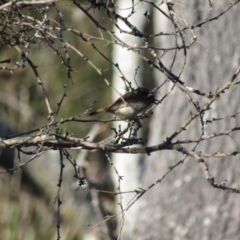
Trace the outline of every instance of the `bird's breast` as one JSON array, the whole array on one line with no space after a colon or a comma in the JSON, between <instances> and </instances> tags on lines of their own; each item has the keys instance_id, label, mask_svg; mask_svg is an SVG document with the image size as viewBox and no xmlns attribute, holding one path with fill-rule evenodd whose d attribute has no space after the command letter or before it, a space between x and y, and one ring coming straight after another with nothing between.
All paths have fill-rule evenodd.
<instances>
[{"instance_id":1,"label":"bird's breast","mask_svg":"<svg viewBox=\"0 0 240 240\"><path fill-rule=\"evenodd\" d=\"M139 113L146 109L147 106L144 102L144 104L141 102L136 102L134 103L130 103L132 104L125 105L120 108L115 110L114 113L114 114L118 116L122 119L124 120L126 119L130 119L134 117Z\"/></svg>"},{"instance_id":2,"label":"bird's breast","mask_svg":"<svg viewBox=\"0 0 240 240\"><path fill-rule=\"evenodd\" d=\"M136 109L131 106L125 106L127 107L119 108L119 109L115 111L115 115L119 116L120 118L124 120L125 119L129 119L134 117L138 112L136 112Z\"/></svg>"}]
</instances>

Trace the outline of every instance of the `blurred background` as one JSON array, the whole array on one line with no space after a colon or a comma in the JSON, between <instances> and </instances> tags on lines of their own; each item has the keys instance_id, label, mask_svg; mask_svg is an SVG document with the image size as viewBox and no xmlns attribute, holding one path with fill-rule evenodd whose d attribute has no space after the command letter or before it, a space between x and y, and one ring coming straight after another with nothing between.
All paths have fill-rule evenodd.
<instances>
[{"instance_id":1,"label":"blurred background","mask_svg":"<svg viewBox=\"0 0 240 240\"><path fill-rule=\"evenodd\" d=\"M13 173L5 173L0 175L0 209L1 213L0 222L0 231L1 239L56 239L56 227L57 223L55 198L57 193L57 185L60 171L59 164L59 152L49 151L42 155L31 163ZM48 111L44 99L43 93L30 66L26 64L24 68L20 67L13 72L1 70L0 75L1 88L0 89L1 137L24 132L44 126L48 123ZM71 65L74 69L71 73L71 80L68 85L67 93L56 120L80 115L96 100L99 107L106 103L111 97L111 91L104 83L99 74L90 67L80 56L69 50ZM88 232L94 232L86 225L92 222L97 217L92 206L88 187L79 188L77 181L74 177L74 171L71 165L66 161L66 165L62 195L61 228L62 239L88 239ZM44 84L53 111L57 112L57 105L60 101L64 93L64 86L68 80L67 74L59 56L44 42L39 41L35 44L31 44L29 57L37 66L37 70ZM62 12L66 26L90 34L96 31L87 17L69 1L61 1L60 8ZM105 76L109 79L112 73L112 69L108 62L93 50L91 46L73 34L63 33L63 37L84 54L91 57L91 61L104 71ZM4 36L2 33L0 50L1 60L11 59L10 63L0 65L14 68L16 62L22 62L21 54L13 47L9 47L4 40ZM62 128L77 137L86 137L94 124L86 123L68 122ZM1 149L2 169L11 168L14 160L16 167L19 162L15 149ZM20 11L41 21L45 7L37 5L30 8L23 7ZM51 7L48 15L50 19L59 21L59 16L54 7ZM107 57L111 57L111 46L104 48L104 43L98 43ZM60 42L56 41L54 46L64 57L64 50ZM95 18L105 24L104 18L101 11L96 11ZM25 38L30 37L37 33L34 29L26 32ZM1 9L1 22L6 17L6 13ZM25 161L31 157L21 154L21 160ZM97 177L98 166L93 171L93 179ZM78 151L70 151L73 157L78 157ZM109 135L110 129L107 133L102 131L102 138ZM15 31L19 30L22 26L14 24ZM24 44L19 44L20 48L25 50ZM15 151L15 161L12 155ZM17 18L12 21L17 23ZM2 23L1 28L5 30Z\"/></svg>"},{"instance_id":2,"label":"blurred background","mask_svg":"<svg viewBox=\"0 0 240 240\"><path fill-rule=\"evenodd\" d=\"M22 5L8 13L8 8L1 8L6 2L0 0L0 61L11 59L11 63L0 63L0 137L26 132L44 126L49 122L48 113L42 88L38 84L32 68L26 63L24 67L15 67L23 62L21 51L25 52L36 66L44 86L54 112L58 111L58 105L65 93L65 87L67 83L66 96L56 117L56 121L78 115L83 119L90 119L85 115L81 115L96 101L92 108L104 107L119 96L106 83L104 78L121 93L125 91L122 77L126 77L134 86L139 85L151 89L162 84L168 77L150 66L141 55L155 61L154 55L144 46L145 39L121 32L113 23L114 16L109 17L105 9L97 5L98 1L76 1L94 17L95 23L79 8L71 1L61 1L53 5ZM229 194L209 186L199 166L194 159L189 158L160 184L147 193L127 212L121 239L238 239L240 214L238 195ZM239 5L235 6L218 19L195 29L184 33L184 38L190 47L185 55L182 50L169 51L169 47L176 47L177 41L174 37L175 28L159 9L146 1L135 1L135 13L128 20L146 35L161 33L170 33L148 38L148 44L159 49L154 49L164 64L189 85L206 92L211 91L221 86L230 79L240 62L240 26ZM0 174L0 235L2 239L57 239L57 207L55 203L60 167L58 151L48 151L15 172ZM61 192L61 238L73 240L92 239L116 239L120 231L120 217L97 226L107 215L119 212L117 196L100 194L95 190L116 191L117 179L104 152L91 152L75 150L67 150L83 169L88 184L80 188L72 166L66 159ZM184 158L180 153L162 151L154 153L150 156L138 155L109 154L120 174L124 176L122 191L132 191L140 187L145 189L160 178L170 167ZM164 102L155 108L153 116L143 120L142 136L148 145L159 144L180 127L193 111L188 100L179 89L175 88ZM209 5L209 1L188 1L183 2L173 1L177 13L172 13L180 27L197 24L218 15L229 7L230 1L221 2L212 0L213 10ZM225 119L206 126L206 134L228 130L239 125L239 117L231 118L227 117L239 111L239 90L235 86L219 100L205 117L209 119L220 117ZM239 188L239 156L207 160L212 173L218 182L226 180L229 186ZM66 131L78 138L90 137L90 140L99 141L112 135L111 124L71 122L59 126L62 132ZM210 153L220 150L227 152L239 149L238 134L234 133L230 138L223 137L199 144L199 151ZM19 164L19 158L15 149L6 148L0 149L1 170L8 169ZM52 33L48 35L49 39L36 37L37 27L27 16L42 22L45 16L49 18ZM114 39L103 30L97 28L95 22L115 33L124 42L132 46L141 46L139 53L120 45L114 45ZM201 131L200 121L196 121L176 140L197 138ZM132 4L127 1L115 1L114 9L124 16L131 14ZM172 88L172 83L168 81L158 92L157 96L160 100ZM61 58L67 62L68 55L72 69L70 78ZM52 36L60 36L61 16L66 29L62 32L62 42ZM167 4L156 1L156 5L170 15ZM134 195L128 194L123 201L125 208ZM202 107L208 101L198 96L196 98ZM26 161L32 157L21 153L21 161ZM97 119L109 119L109 115L101 114ZM193 36L197 36L197 42L191 46ZM114 63L118 63L122 72L118 71ZM117 129L123 122L112 125ZM95 50L94 46L101 51L104 57ZM86 56L93 65L80 56ZM17 32L18 40L12 36ZM101 211L101 207L105 210L105 216ZM100 70L100 75L93 66ZM25 45L29 40L30 46Z\"/></svg>"}]
</instances>

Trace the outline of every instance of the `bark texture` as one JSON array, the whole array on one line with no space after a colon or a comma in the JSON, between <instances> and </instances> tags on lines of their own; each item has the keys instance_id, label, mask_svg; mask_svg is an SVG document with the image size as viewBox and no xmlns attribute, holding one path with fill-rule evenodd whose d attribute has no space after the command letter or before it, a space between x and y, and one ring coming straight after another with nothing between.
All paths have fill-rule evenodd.
<instances>
[{"instance_id":1,"label":"bark texture","mask_svg":"<svg viewBox=\"0 0 240 240\"><path fill-rule=\"evenodd\" d=\"M135 228L129 239L159 239L163 240L176 239L186 240L199 239L228 239L235 240L239 239L240 225L239 227L240 217L239 194L229 194L218 189L214 189L208 184L198 163L195 159L188 157L179 167L174 170L159 184L146 193L140 201L141 206L136 217ZM230 79L239 64L240 52L240 19L239 8L236 7L217 20L211 22L195 31L199 42L188 52L187 65L181 78L189 85L207 92L221 86ZM170 98L157 108L152 119L149 137L149 145L156 144L164 140L181 126L190 114L190 105L183 93L176 88ZM143 179L142 187L148 187L163 175L171 165L184 158L181 154L168 151L161 151L146 157L146 167ZM239 156L234 157L216 158L205 159L212 175L219 183L227 179L227 185L233 187L239 187L240 165ZM176 5L181 8L182 16L188 18L190 23L196 23L212 17L219 11L227 7L227 2L213 1L213 11L209 11L208 1L193 1L187 0L184 6ZM229 116L239 111L239 92L237 88L225 93L224 98L221 97L206 118ZM239 142L235 134L230 137L220 137L199 145L196 149L208 153L212 153L219 150L228 151L239 148ZM239 125L239 117L216 122L205 127L206 134L221 132ZM198 138L201 131L201 126L198 119L185 131L184 138L191 139ZM183 11L188 6L192 6L194 11ZM177 61L180 67L182 59L178 57ZM200 104L204 104L204 100L199 99ZM172 59L165 59L165 62L169 61Z\"/></svg>"}]
</instances>

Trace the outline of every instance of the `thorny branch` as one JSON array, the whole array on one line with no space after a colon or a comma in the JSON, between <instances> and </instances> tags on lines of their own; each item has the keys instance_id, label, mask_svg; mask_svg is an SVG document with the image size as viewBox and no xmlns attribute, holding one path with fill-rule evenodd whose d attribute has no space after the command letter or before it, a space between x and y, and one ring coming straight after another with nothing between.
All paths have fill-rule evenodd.
<instances>
[{"instance_id":1,"label":"thorny branch","mask_svg":"<svg viewBox=\"0 0 240 240\"><path fill-rule=\"evenodd\" d=\"M240 193L239 189L226 186L226 183L217 183L211 173L204 158L216 158L240 155L240 149L230 151L210 153L196 150L196 146L201 142L220 137L228 137L234 132L239 132L240 126L235 126L230 129L209 134L205 133L204 128L207 124L225 120L229 118L224 115L220 118L204 119L204 116L219 99L224 97L224 94L238 84L234 82L240 73L240 65L231 79L222 86L205 92L190 85L182 78L182 73L187 63L187 54L197 42L197 37L194 30L221 18L240 2L240 0L236 1L220 13L213 17L192 25L175 11L173 3L164 1L159 5L147 0L139 1L138 4L148 4L159 14L166 18L173 28L167 32L145 33L139 27L131 22L131 17L135 12L135 5L133 0L131 5L131 11L127 17L123 17L118 11L118 7L114 1L93 0L85 1L72 0L72 5L95 25L97 34L86 33L67 25L58 0L32 1L0 1L0 47L9 47L15 50L18 55L18 60L8 59L0 59L0 71L6 71L13 74L22 68L29 67L34 74L37 83L41 89L48 113L48 121L45 126L12 136L8 136L0 139L0 147L15 147L23 154L31 156L27 161L20 163L17 167L0 172L0 174L9 171L16 171L48 150L58 150L60 154L61 168L58 187L58 191L56 199L58 203L58 236L60 240L60 194L63 170L63 157L65 156L75 169L75 174L81 184L85 182L80 175L78 166L66 149L102 150L111 165L113 163L108 153L149 154L158 151L166 150L180 152L186 158L191 157L199 163L206 179L212 187L220 189L230 193ZM162 73L167 79L163 84L171 84L171 90L159 102L167 101L171 97L169 93L175 88L178 88L194 107L196 111L170 134L166 140L151 146L146 146L144 140L137 137L137 131L127 139L124 134L132 129L136 129L134 120L128 122L128 126L122 130L114 130L114 134L108 138L97 142L89 141L87 137L76 137L72 134L67 132L63 134L55 130L69 122L84 123L98 122L104 124L120 120L116 119L103 120L93 119L84 119L85 115L69 117L57 121L57 117L67 96L69 84L73 83L72 74L74 70L71 59L72 54L76 54L79 58L83 60L95 71L99 74L105 84L117 92L112 85L110 80L105 76L104 71L95 64L92 58L86 55L65 37L66 33L85 42L112 67L117 69L126 86L131 88L131 81L125 77L124 72L119 65L111 60L97 44L102 42L107 46L118 45L136 54L141 58L151 67ZM60 59L66 73L64 88L56 109L51 104L50 98L44 84L46 80L42 78L32 55L32 49L35 44L48 46L56 55ZM126 211L151 188L163 181L166 176L185 161L181 160L174 165L160 178L146 189L142 189L133 191L136 195L126 209L121 206L122 217ZM191 139L177 140L181 135L188 130L189 125L196 120L200 122L201 128L201 133L198 139ZM142 40L142 44L138 46L133 46L119 38L112 30L113 25L123 34L127 34ZM169 47L153 44L152 40L163 36L173 37L173 45ZM176 74L173 69L179 51L183 53L183 59L180 71ZM101 9L111 23L111 27L100 22L95 17L94 12L102 14ZM168 68L162 57L169 52L174 52L171 64ZM205 105L201 106L194 96L206 99L208 101ZM57 12L58 20L51 17L50 11ZM119 22L124 23L130 30L121 29ZM122 195L120 187L118 192L107 192L116 195ZM120 186L121 177L115 168L115 173L118 177ZM236 118L239 113L234 112L230 117ZM40 17L28 14L36 11ZM31 146L36 146L35 151L27 149ZM107 217L106 221L118 214ZM213 7L211 1L208 1L211 8ZM57 43L61 44L61 48L57 47ZM163 4L167 10L162 9Z\"/></svg>"}]
</instances>

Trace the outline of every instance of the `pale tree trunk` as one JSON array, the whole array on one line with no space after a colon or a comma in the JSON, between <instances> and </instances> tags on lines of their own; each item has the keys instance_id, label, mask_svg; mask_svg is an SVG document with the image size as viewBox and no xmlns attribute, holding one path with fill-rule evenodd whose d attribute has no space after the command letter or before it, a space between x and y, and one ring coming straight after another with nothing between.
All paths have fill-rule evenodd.
<instances>
[{"instance_id":1,"label":"pale tree trunk","mask_svg":"<svg viewBox=\"0 0 240 240\"><path fill-rule=\"evenodd\" d=\"M135 190L139 185L140 172L139 159L139 155L119 154L113 154L112 157L113 162L120 176L123 176L123 178L120 182L120 187L119 191L123 192ZM118 45L113 45L113 62L118 64L120 68L127 80L131 82L133 87L137 87L134 79L136 80L138 85L142 87L142 76L141 72L143 71L142 62L139 58L135 53L124 48ZM130 232L132 232L133 224L136 220L137 204L135 207L126 212L126 218L124 222L124 226L122 234L124 235ZM140 38L131 36L133 35L123 34L115 27L113 30L118 37L124 42L132 46L136 46L142 43ZM114 67L113 74L113 85L116 90L121 93L125 93L125 86L121 78L121 73ZM126 17L131 13L132 8L131 1L126 1L118 0L117 3L119 11L118 12L121 16ZM130 22L138 27L138 29L142 31L146 24L145 18L139 17L139 14L134 14L129 19ZM117 200L121 202L123 209L126 208L129 202L133 196L132 194L128 194ZM122 129L126 127L126 123L122 122L117 122L112 126L118 130L120 124ZM125 23L119 21L118 24L121 29L128 31L130 30ZM113 171L112 171L116 186L119 187L119 179L117 174ZM136 6L135 11L138 13L139 11L143 13L147 9L142 9L142 5L138 5L140 6ZM119 96L118 92L113 91L113 100L117 99ZM136 68L140 67L136 75ZM117 211L121 211L120 207ZM129 11L125 10L129 8ZM123 8L123 11L119 10ZM123 216L119 216L120 218Z\"/></svg>"},{"instance_id":2,"label":"pale tree trunk","mask_svg":"<svg viewBox=\"0 0 240 240\"><path fill-rule=\"evenodd\" d=\"M188 157L183 163L175 169L160 183L155 186L140 199L141 206L138 210L137 219L134 230L128 239L159 239L163 240L176 239L228 239L235 240L239 239L240 227L239 229L240 215L239 194L229 194L221 190L212 188L208 183L198 163L195 159ZM240 48L240 18L239 9L237 6L221 18L195 30L199 42L188 52L187 63L184 73L181 77L187 84L207 92L228 82L239 64ZM176 87L170 100L166 101L156 108L155 112L150 125L149 141L148 145L157 144L163 141L181 126L180 125L190 114L189 104L181 92ZM181 154L163 150L145 158L146 167L142 187L146 188L160 178L168 171L168 167L173 165L185 157ZM226 158L212 158L206 159L211 173L216 179L216 181L221 182L227 179L228 186L235 187L239 186L240 167L239 156ZM208 1L193 1L187 0L184 5L176 4L175 9L182 7L182 11L178 11L192 23L196 23L215 15L217 10L226 8L228 3L223 1L213 1L213 11L209 11ZM239 106L240 98L239 92L233 90L224 101L220 99L221 103L210 111L213 117L230 116L240 110ZM202 144L196 149L203 150L207 153L211 153L221 150L239 149L240 142L234 134L228 138L217 138ZM239 117L210 124L205 127L206 133L225 131L233 126L239 126ZM200 123L196 121L187 131L186 138L197 138L201 129ZM164 80L163 76L157 72L157 81ZM159 31L160 20L156 19L155 23ZM163 94L168 90L169 86L159 91ZM182 59L178 58L178 63L180 66ZM169 63L172 59L165 59ZM183 10L188 7L188 11ZM190 6L193 10L189 11ZM210 115L204 117L210 118Z\"/></svg>"}]
</instances>

